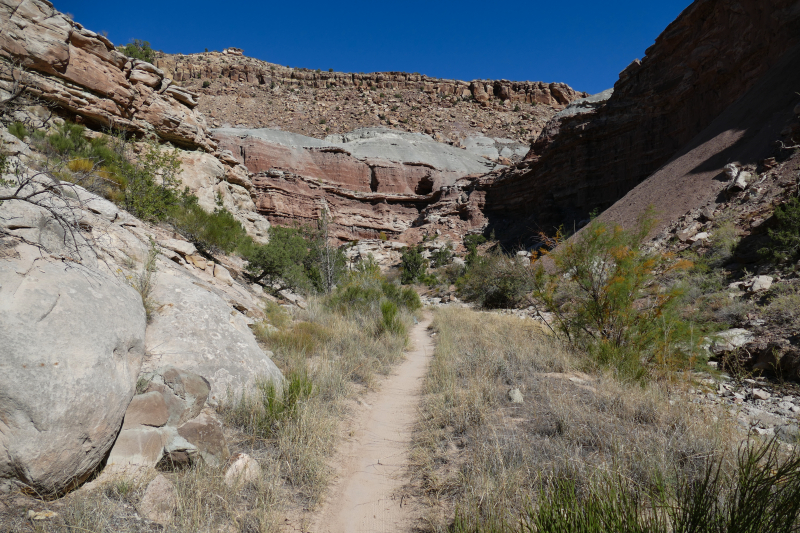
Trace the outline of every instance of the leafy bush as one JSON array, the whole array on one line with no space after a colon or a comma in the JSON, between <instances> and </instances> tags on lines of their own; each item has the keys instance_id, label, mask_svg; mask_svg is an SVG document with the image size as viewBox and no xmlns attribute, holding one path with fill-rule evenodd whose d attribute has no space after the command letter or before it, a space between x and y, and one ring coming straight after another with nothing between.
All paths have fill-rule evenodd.
<instances>
[{"instance_id":1,"label":"leafy bush","mask_svg":"<svg viewBox=\"0 0 800 533\"><path fill-rule=\"evenodd\" d=\"M416 246L409 246L403 249L401 260L401 283L406 284L414 283L427 269L427 261L422 255L423 248L420 244Z\"/></svg>"},{"instance_id":2,"label":"leafy bush","mask_svg":"<svg viewBox=\"0 0 800 533\"><path fill-rule=\"evenodd\" d=\"M128 162L122 165L122 182L124 186L124 193L121 203L123 207L140 219L148 221L158 221L165 220L180 203L179 188L180 181L177 176L180 170L180 161L176 150L163 150L154 142L149 142L136 161L132 163Z\"/></svg>"},{"instance_id":3,"label":"leafy bush","mask_svg":"<svg viewBox=\"0 0 800 533\"><path fill-rule=\"evenodd\" d=\"M400 318L398 305L394 302L388 300L381 303L381 320L379 324L380 331L385 331L395 335L406 335L406 330L404 324Z\"/></svg>"},{"instance_id":4,"label":"leafy bush","mask_svg":"<svg viewBox=\"0 0 800 533\"><path fill-rule=\"evenodd\" d=\"M308 287L308 282L303 265L308 253L308 243L299 230L292 228L272 226L269 231L270 239L268 245L254 245L243 250L243 256L248 262L246 266L247 271L254 276L254 281L269 284L280 282L286 287L297 288Z\"/></svg>"},{"instance_id":5,"label":"leafy bush","mask_svg":"<svg viewBox=\"0 0 800 533\"><path fill-rule=\"evenodd\" d=\"M389 301L396 305L398 309L405 309L413 312L421 307L421 302L417 293L411 287L403 287L388 281L383 277L377 264L370 256L368 259L359 263L353 271L349 273L345 281L327 300L327 305L332 308L337 309L344 314L351 312L366 314L377 314L384 302Z\"/></svg>"},{"instance_id":6,"label":"leafy bush","mask_svg":"<svg viewBox=\"0 0 800 533\"><path fill-rule=\"evenodd\" d=\"M204 82L203 80L202 86L203 88L207 88L210 87L211 84L210 81L206 80Z\"/></svg>"},{"instance_id":7,"label":"leafy bush","mask_svg":"<svg viewBox=\"0 0 800 533\"><path fill-rule=\"evenodd\" d=\"M170 212L168 219L182 235L192 242L200 249L210 252L220 251L229 254L235 251L247 248L252 242L240 222L228 211L223 207L218 207L211 214L199 206L197 198L184 191L180 198L180 204Z\"/></svg>"},{"instance_id":8,"label":"leafy bush","mask_svg":"<svg viewBox=\"0 0 800 533\"><path fill-rule=\"evenodd\" d=\"M121 53L132 59L138 59L152 64L156 58L156 52L151 47L149 42L138 39L134 39L129 43L124 46L118 48Z\"/></svg>"},{"instance_id":9,"label":"leafy bush","mask_svg":"<svg viewBox=\"0 0 800 533\"><path fill-rule=\"evenodd\" d=\"M533 304L553 314L555 332L569 342L590 352L600 364L614 366L623 375L639 378L646 374L647 365L682 367L693 364L701 352L702 333L697 326L682 317L679 309L683 292L679 283L665 289L654 282L655 273L688 268L692 264L685 261L671 262L670 256L643 252L640 246L655 223L649 213L640 219L638 228L628 232L617 226L611 228L595 220L578 236L563 244L549 255L555 267L549 273L539 261L533 270Z\"/></svg>"},{"instance_id":10,"label":"leafy bush","mask_svg":"<svg viewBox=\"0 0 800 533\"><path fill-rule=\"evenodd\" d=\"M770 244L760 251L765 255L771 256L775 261L786 261L793 260L800 255L800 198L793 197L777 208L773 214L777 222L775 229L769 229Z\"/></svg>"},{"instance_id":11,"label":"leafy bush","mask_svg":"<svg viewBox=\"0 0 800 533\"><path fill-rule=\"evenodd\" d=\"M527 293L531 288L531 277L528 265L501 253L497 253L486 256L476 256L469 263L465 273L456 283L461 297L468 301L472 301L485 308L515 308L524 300Z\"/></svg>"}]
</instances>

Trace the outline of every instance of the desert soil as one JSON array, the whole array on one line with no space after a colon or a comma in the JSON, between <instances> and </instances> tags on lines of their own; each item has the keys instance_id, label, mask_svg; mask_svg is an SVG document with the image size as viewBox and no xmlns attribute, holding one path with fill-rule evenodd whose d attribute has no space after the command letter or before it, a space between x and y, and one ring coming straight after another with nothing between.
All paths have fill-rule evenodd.
<instances>
[{"instance_id":1,"label":"desert soil","mask_svg":"<svg viewBox=\"0 0 800 533\"><path fill-rule=\"evenodd\" d=\"M433 351L433 344L428 329L431 319L427 317L413 328L410 335L412 349L407 352L405 361L381 383L377 391L365 397L347 427L348 436L337 451L335 461L338 471L337 479L329 490L328 498L311 519L307 531L314 533L346 533L365 532L376 533L411 532L418 517L417 508L402 492L409 481L408 463L412 429L417 417L423 382Z\"/></svg>"}]
</instances>

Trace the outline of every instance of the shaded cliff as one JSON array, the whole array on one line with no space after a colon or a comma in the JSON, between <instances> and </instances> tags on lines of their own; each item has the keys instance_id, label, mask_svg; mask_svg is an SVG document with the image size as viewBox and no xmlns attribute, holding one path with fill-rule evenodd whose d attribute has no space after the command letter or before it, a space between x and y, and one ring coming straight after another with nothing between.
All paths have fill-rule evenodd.
<instances>
[{"instance_id":1,"label":"shaded cliff","mask_svg":"<svg viewBox=\"0 0 800 533\"><path fill-rule=\"evenodd\" d=\"M574 114L562 113L554 117L534 143L525 163L499 177L487 187L486 210L496 226L518 236L536 227L548 228L561 222L569 226L587 218L591 210L608 208L664 164L758 82L800 39L800 4L793 0L698 0L690 6L661 34L642 60L636 60L621 73L613 93L604 105L588 108Z\"/></svg>"}]
</instances>

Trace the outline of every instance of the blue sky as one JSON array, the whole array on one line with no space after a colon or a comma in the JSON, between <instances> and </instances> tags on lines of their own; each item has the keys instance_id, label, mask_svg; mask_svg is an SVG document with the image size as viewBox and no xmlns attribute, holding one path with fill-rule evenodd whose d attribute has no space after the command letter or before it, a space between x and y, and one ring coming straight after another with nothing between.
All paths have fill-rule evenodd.
<instances>
[{"instance_id":1,"label":"blue sky","mask_svg":"<svg viewBox=\"0 0 800 533\"><path fill-rule=\"evenodd\" d=\"M287 66L351 72L395 71L418 72L429 76L470 80L478 78L565 82L575 89L595 93L612 86L621 70L636 58L641 58L660 32L690 4L690 0L574 0L562 3L552 0L461 1L411 0L391 2L369 1L289 1L271 2L186 0L119 2L101 2L84 0L53 0L56 8L73 15L77 21L95 32L106 31L114 44L124 44L134 38L150 41L154 48L171 53L191 53L234 46L244 48L246 55Z\"/></svg>"}]
</instances>

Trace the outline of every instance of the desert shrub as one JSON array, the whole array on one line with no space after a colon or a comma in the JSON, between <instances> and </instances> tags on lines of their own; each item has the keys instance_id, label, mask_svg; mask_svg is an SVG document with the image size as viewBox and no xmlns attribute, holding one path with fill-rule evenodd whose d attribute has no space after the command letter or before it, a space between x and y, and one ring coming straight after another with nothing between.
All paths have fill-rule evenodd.
<instances>
[{"instance_id":1,"label":"desert shrub","mask_svg":"<svg viewBox=\"0 0 800 533\"><path fill-rule=\"evenodd\" d=\"M270 343L273 347L296 351L305 354L311 354L321 345L330 338L330 332L324 327L318 324L311 322L298 322L290 329L279 330L270 336Z\"/></svg>"},{"instance_id":2,"label":"desert shrub","mask_svg":"<svg viewBox=\"0 0 800 533\"><path fill-rule=\"evenodd\" d=\"M124 276L129 285L135 289L140 295L148 323L152 320L153 314L158 304L152 297L152 293L155 288L157 272L157 260L159 252L155 242L151 238L149 246L148 252L139 271L134 271Z\"/></svg>"},{"instance_id":3,"label":"desert shrub","mask_svg":"<svg viewBox=\"0 0 800 533\"><path fill-rule=\"evenodd\" d=\"M253 393L242 394L235 403L228 407L225 411L228 422L242 429L250 435L261 438L270 438L279 427L277 423L291 416L296 415L299 404L311 396L314 390L313 383L305 372L295 372L287 375L285 382L276 384L274 380L266 378L257 378Z\"/></svg>"},{"instance_id":4,"label":"desert shrub","mask_svg":"<svg viewBox=\"0 0 800 533\"><path fill-rule=\"evenodd\" d=\"M793 197L777 208L774 213L776 221L776 227L768 230L770 241L769 245L761 250L763 254L777 261L786 261L793 260L800 255L800 198Z\"/></svg>"},{"instance_id":5,"label":"desert shrub","mask_svg":"<svg viewBox=\"0 0 800 533\"><path fill-rule=\"evenodd\" d=\"M220 251L228 254L241 249L246 249L251 243L251 239L247 234L242 225L225 207L218 207L210 213L201 208L196 197L183 191L178 204L170 212L167 218L176 230L202 250L213 252Z\"/></svg>"},{"instance_id":6,"label":"desert shrub","mask_svg":"<svg viewBox=\"0 0 800 533\"><path fill-rule=\"evenodd\" d=\"M452 243L449 242L437 250L433 251L430 258L431 266L433 268L443 267L451 263L454 253Z\"/></svg>"},{"instance_id":7,"label":"desert shrub","mask_svg":"<svg viewBox=\"0 0 800 533\"><path fill-rule=\"evenodd\" d=\"M712 268L719 268L730 260L736 247L741 240L737 232L735 221L731 219L723 219L718 221L715 228L711 231L710 248L704 259L707 264Z\"/></svg>"},{"instance_id":8,"label":"desert shrub","mask_svg":"<svg viewBox=\"0 0 800 533\"><path fill-rule=\"evenodd\" d=\"M211 84L210 81L206 80L202 82L202 86L203 88L207 88L210 87Z\"/></svg>"},{"instance_id":9,"label":"desert shrub","mask_svg":"<svg viewBox=\"0 0 800 533\"><path fill-rule=\"evenodd\" d=\"M681 308L683 289L678 283L664 288L655 282L655 275L664 271L685 269L692 265L686 261L673 261L669 255L643 252L640 246L655 222L647 214L641 218L636 229L628 231L593 221L575 238L563 244L550 254L554 267L549 273L539 261L532 272L533 303L554 315L554 332L570 343L592 354L600 364L612 366L628 377L645 377L648 366L686 367L694 364L701 353L702 330L695 324L683 318Z\"/></svg>"},{"instance_id":10,"label":"desert shrub","mask_svg":"<svg viewBox=\"0 0 800 533\"><path fill-rule=\"evenodd\" d=\"M181 170L177 151L164 149L154 142L148 142L136 160L130 155L124 133L89 139L84 138L85 126L64 121L55 127L52 133L37 131L32 134L32 144L52 161L56 167L65 167L79 178L79 184L112 200L139 218L148 221L164 221L179 204L178 183L177 173Z\"/></svg>"},{"instance_id":11,"label":"desert shrub","mask_svg":"<svg viewBox=\"0 0 800 533\"><path fill-rule=\"evenodd\" d=\"M23 123L17 121L12 123L8 127L8 131L13 135L22 141L28 134L27 129Z\"/></svg>"},{"instance_id":12,"label":"desert shrub","mask_svg":"<svg viewBox=\"0 0 800 533\"><path fill-rule=\"evenodd\" d=\"M777 284L772 287L767 295L768 303L764 310L765 314L775 322L787 324L797 324L800 320L800 292L796 286L785 284Z\"/></svg>"},{"instance_id":13,"label":"desert shrub","mask_svg":"<svg viewBox=\"0 0 800 533\"><path fill-rule=\"evenodd\" d=\"M180 170L180 160L176 150L161 149L155 142L149 142L134 163L123 164L122 169L122 175L124 187L121 203L123 207L136 217L148 221L164 221L180 203L179 188L180 181L177 176Z\"/></svg>"},{"instance_id":14,"label":"desert shrub","mask_svg":"<svg viewBox=\"0 0 800 533\"><path fill-rule=\"evenodd\" d=\"M269 243L265 245L253 245L242 251L244 258L248 261L246 268L256 282L262 282L266 284L281 283L287 287L295 288L308 287L308 281L303 266L305 260L308 254L308 243L300 231L294 228L272 226L269 231Z\"/></svg>"},{"instance_id":15,"label":"desert shrub","mask_svg":"<svg viewBox=\"0 0 800 533\"><path fill-rule=\"evenodd\" d=\"M529 266L513 257L507 256L501 253L494 253L486 256L476 256L469 264L463 276L456 281L460 296L465 300L475 302L480 306L489 309L504 308L514 308L524 301L527 293L532 287Z\"/></svg>"},{"instance_id":16,"label":"desert shrub","mask_svg":"<svg viewBox=\"0 0 800 533\"><path fill-rule=\"evenodd\" d=\"M429 262L422 255L423 249L421 245L416 246L409 246L403 249L401 259L401 283L406 284L415 283L421 274L425 273Z\"/></svg>"},{"instance_id":17,"label":"desert shrub","mask_svg":"<svg viewBox=\"0 0 800 533\"><path fill-rule=\"evenodd\" d=\"M156 58L156 52L151 47L150 42L137 39L135 39L124 46L118 48L119 51L128 57L134 59L138 59L152 64Z\"/></svg>"},{"instance_id":18,"label":"desert shrub","mask_svg":"<svg viewBox=\"0 0 800 533\"><path fill-rule=\"evenodd\" d=\"M388 332L395 335L405 335L406 329L401 319L398 305L394 302L388 300L381 303L381 319L379 323L379 330L382 332Z\"/></svg>"}]
</instances>

